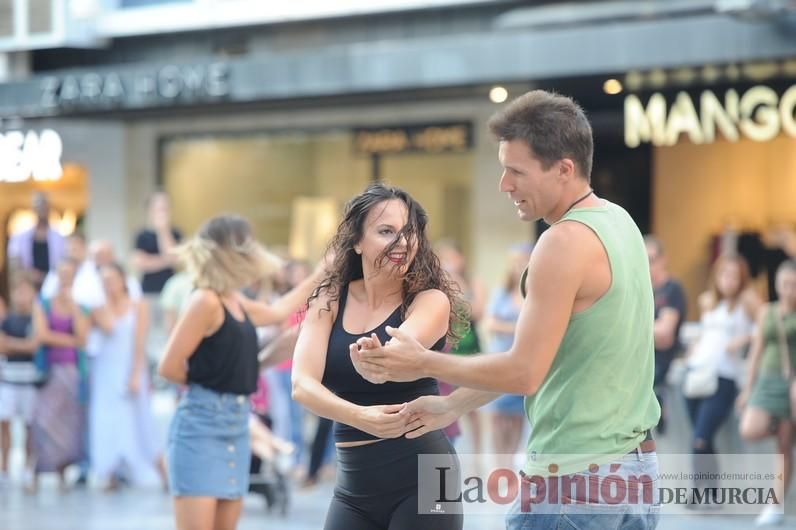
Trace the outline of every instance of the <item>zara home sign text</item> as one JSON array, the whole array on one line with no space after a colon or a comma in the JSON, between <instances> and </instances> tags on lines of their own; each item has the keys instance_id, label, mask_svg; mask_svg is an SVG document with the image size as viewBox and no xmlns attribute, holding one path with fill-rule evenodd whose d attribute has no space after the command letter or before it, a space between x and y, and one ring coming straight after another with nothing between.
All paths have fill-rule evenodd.
<instances>
[{"instance_id":1,"label":"zara home sign text","mask_svg":"<svg viewBox=\"0 0 796 530\"><path fill-rule=\"evenodd\" d=\"M190 103L203 100L225 98L230 94L230 69L226 63L214 63L191 65L168 65L149 70L90 72L61 76L51 76L44 78L41 84L40 105L48 109L67 107L94 108L117 107L142 107L161 104Z\"/></svg>"},{"instance_id":2,"label":"zara home sign text","mask_svg":"<svg viewBox=\"0 0 796 530\"><path fill-rule=\"evenodd\" d=\"M735 142L742 138L763 142L773 139L783 131L790 136L796 138L796 120L793 115L796 108L796 84L780 95L770 87L759 85L740 93L734 89L727 90L721 98L710 90L703 91L695 102L687 92L679 92L670 107L661 93L652 94L645 107L639 97L631 94L624 99L624 111L625 144L629 147L636 147L643 143L650 143L656 146L674 146L684 133L693 144L705 144L714 142L717 132L730 141Z\"/></svg>"}]
</instances>

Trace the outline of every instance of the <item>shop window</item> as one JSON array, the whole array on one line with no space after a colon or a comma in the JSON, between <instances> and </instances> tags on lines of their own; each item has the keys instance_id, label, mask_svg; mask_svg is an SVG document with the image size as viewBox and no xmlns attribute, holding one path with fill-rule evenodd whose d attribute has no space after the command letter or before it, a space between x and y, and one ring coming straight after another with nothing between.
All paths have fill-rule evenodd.
<instances>
[{"instance_id":1,"label":"shop window","mask_svg":"<svg viewBox=\"0 0 796 530\"><path fill-rule=\"evenodd\" d=\"M33 34L42 33L48 33L52 31L53 27L52 19L53 17L53 0L28 0L27 5L28 9L29 33Z\"/></svg>"},{"instance_id":2,"label":"shop window","mask_svg":"<svg viewBox=\"0 0 796 530\"><path fill-rule=\"evenodd\" d=\"M0 0L0 38L5 37L10 37L14 35L14 0Z\"/></svg>"},{"instance_id":3,"label":"shop window","mask_svg":"<svg viewBox=\"0 0 796 530\"><path fill-rule=\"evenodd\" d=\"M250 220L259 239L268 245L311 261L318 256L336 228L343 205L367 186L373 179L371 158L352 151L352 133L346 130L312 133L292 133L278 134L256 133L170 138L163 143L161 166L163 186L171 198L174 221L184 232L191 233L210 217L225 212L234 212ZM382 160L381 180L406 190L422 204L432 221L428 227L430 239L452 238L460 243L467 254L470 250L472 227L470 210L473 156L469 153L427 153L387 156Z\"/></svg>"}]
</instances>

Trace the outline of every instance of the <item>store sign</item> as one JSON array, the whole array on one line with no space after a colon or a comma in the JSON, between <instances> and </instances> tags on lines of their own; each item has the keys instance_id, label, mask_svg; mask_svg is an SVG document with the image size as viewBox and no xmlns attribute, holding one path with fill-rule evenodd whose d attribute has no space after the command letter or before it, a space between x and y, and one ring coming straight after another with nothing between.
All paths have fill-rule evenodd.
<instances>
[{"instance_id":1,"label":"store sign","mask_svg":"<svg viewBox=\"0 0 796 530\"><path fill-rule=\"evenodd\" d=\"M58 133L50 129L46 129L38 133L32 130L25 133L21 131L12 131L0 134L0 183L17 183L29 180L40 181L52 181L59 180L63 174L61 159L63 144L61 138Z\"/></svg>"},{"instance_id":2,"label":"store sign","mask_svg":"<svg viewBox=\"0 0 796 530\"><path fill-rule=\"evenodd\" d=\"M78 107L138 106L162 103L187 103L198 100L223 98L230 94L230 73L229 66L223 62L204 65L167 65L153 71L90 73L57 77L53 76L45 78L41 84L40 104L45 108Z\"/></svg>"},{"instance_id":3,"label":"store sign","mask_svg":"<svg viewBox=\"0 0 796 530\"><path fill-rule=\"evenodd\" d=\"M656 93L651 96L645 108L638 96L630 95L624 99L625 144L629 147L636 147L643 143L651 143L656 146L674 146L685 133L693 144L714 143L717 130L729 141L736 142L742 137L762 142L773 139L783 131L790 136L796 138L796 120L793 113L796 108L796 85L792 86L780 96L771 88L763 85L753 87L741 94L733 89L727 90L722 101L713 91L706 90L701 93L698 106L686 92L680 92L671 106L667 108L667 102L662 94Z\"/></svg>"},{"instance_id":4,"label":"store sign","mask_svg":"<svg viewBox=\"0 0 796 530\"><path fill-rule=\"evenodd\" d=\"M387 154L416 153L464 152L472 148L472 125L468 123L446 123L439 124L376 128L358 128L354 130L354 152L362 155Z\"/></svg>"}]
</instances>

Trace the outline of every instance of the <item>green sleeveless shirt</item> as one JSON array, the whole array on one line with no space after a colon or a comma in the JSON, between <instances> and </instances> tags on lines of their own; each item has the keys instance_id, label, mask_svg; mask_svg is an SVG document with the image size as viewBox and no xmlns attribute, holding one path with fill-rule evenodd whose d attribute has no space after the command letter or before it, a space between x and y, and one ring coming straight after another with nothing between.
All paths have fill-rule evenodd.
<instances>
[{"instance_id":1,"label":"green sleeveless shirt","mask_svg":"<svg viewBox=\"0 0 796 530\"><path fill-rule=\"evenodd\" d=\"M566 332L549 371L535 395L526 397L525 407L532 429L527 448L528 456L525 473L547 475L551 468L558 474L586 471L591 464L604 464L636 448L658 421L661 411L653 391L654 363L654 306L647 254L640 230L626 211L618 205L605 201L603 206L572 209L559 222L576 221L588 226L601 240L610 262L612 281L609 290L590 307L571 316Z\"/></svg>"}]
</instances>

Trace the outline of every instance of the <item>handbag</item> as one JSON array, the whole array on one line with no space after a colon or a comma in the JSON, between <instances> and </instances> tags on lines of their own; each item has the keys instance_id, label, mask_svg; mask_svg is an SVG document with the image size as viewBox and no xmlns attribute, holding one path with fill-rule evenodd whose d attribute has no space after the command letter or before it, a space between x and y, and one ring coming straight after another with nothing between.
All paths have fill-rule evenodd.
<instances>
[{"instance_id":1,"label":"handbag","mask_svg":"<svg viewBox=\"0 0 796 530\"><path fill-rule=\"evenodd\" d=\"M783 376L788 386L789 392L788 391L791 415L791 419L796 419L796 378L790 360L790 353L784 326L784 321L782 315L778 307L775 311L775 318L778 335L778 339L783 372Z\"/></svg>"},{"instance_id":2,"label":"handbag","mask_svg":"<svg viewBox=\"0 0 796 530\"><path fill-rule=\"evenodd\" d=\"M5 362L0 365L0 381L7 384L18 385L23 385L36 384L40 378L39 372L33 363L29 362Z\"/></svg>"},{"instance_id":3,"label":"handbag","mask_svg":"<svg viewBox=\"0 0 796 530\"><path fill-rule=\"evenodd\" d=\"M706 398L712 396L717 392L719 384L717 368L712 363L708 363L689 368L686 372L682 389L683 393L687 398L694 399Z\"/></svg>"}]
</instances>

